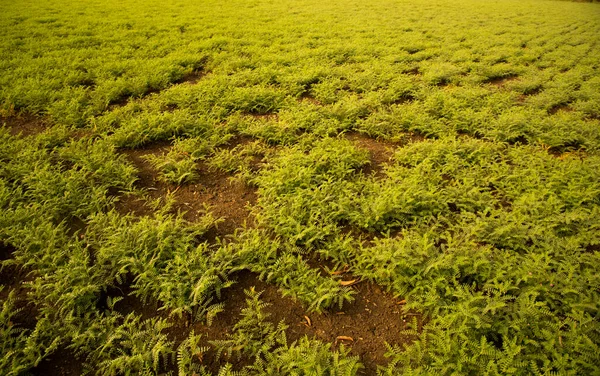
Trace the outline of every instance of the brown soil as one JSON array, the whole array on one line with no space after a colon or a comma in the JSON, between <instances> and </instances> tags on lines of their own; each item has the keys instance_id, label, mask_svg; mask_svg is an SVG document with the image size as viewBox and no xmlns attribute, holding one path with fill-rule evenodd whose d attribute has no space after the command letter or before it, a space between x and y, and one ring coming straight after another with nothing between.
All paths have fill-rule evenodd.
<instances>
[{"instance_id":1,"label":"brown soil","mask_svg":"<svg viewBox=\"0 0 600 376\"><path fill-rule=\"evenodd\" d=\"M542 91L542 87L540 87L532 90L523 94L520 94L518 98L518 102L521 103L525 103L527 100L527 98L535 95L541 92Z\"/></svg>"},{"instance_id":2,"label":"brown soil","mask_svg":"<svg viewBox=\"0 0 600 376\"><path fill-rule=\"evenodd\" d=\"M403 104L410 103L416 100L416 99L413 95L409 94L407 94L398 99L395 100L390 103L392 105L399 105Z\"/></svg>"},{"instance_id":3,"label":"brown soil","mask_svg":"<svg viewBox=\"0 0 600 376\"><path fill-rule=\"evenodd\" d=\"M368 150L370 155L370 164L363 168L363 173L367 174L371 174L377 177L383 177L383 170L390 161L393 156L393 151L400 145L397 143L374 139L361 133L355 132L350 132L345 135L347 139L351 141L359 148Z\"/></svg>"},{"instance_id":4,"label":"brown soil","mask_svg":"<svg viewBox=\"0 0 600 376\"><path fill-rule=\"evenodd\" d=\"M139 170L138 188L146 189L151 199L161 198L170 192L174 194L176 201L175 210L185 211L184 218L190 221L196 221L203 213L206 205L210 205L210 210L216 218L224 218L212 236L226 236L245 224L252 225L252 218L247 206L256 203L256 194L253 188L223 172L211 170L205 163L198 163L199 177L196 183L177 186L160 181L157 172L143 156L150 154L161 155L168 150L169 145L165 143L160 143L144 149L128 150L123 151ZM116 209L123 213L133 213L137 215L147 215L152 213L145 201L134 195L121 197Z\"/></svg>"},{"instance_id":5,"label":"brown soil","mask_svg":"<svg viewBox=\"0 0 600 376\"><path fill-rule=\"evenodd\" d=\"M307 103L315 105L320 106L323 104L315 98L310 93L306 92L300 96L299 100Z\"/></svg>"},{"instance_id":6,"label":"brown soil","mask_svg":"<svg viewBox=\"0 0 600 376\"><path fill-rule=\"evenodd\" d=\"M413 68L402 73L405 73L403 74L416 75L420 75L420 72L418 67L414 67L416 68Z\"/></svg>"},{"instance_id":7,"label":"brown soil","mask_svg":"<svg viewBox=\"0 0 600 376\"><path fill-rule=\"evenodd\" d=\"M110 102L108 107L108 111L112 111L119 107L123 107L133 100L143 98L160 92L169 88L173 85L177 85L185 83L191 84L195 84L201 80L207 73L200 70L196 70L184 76L180 79L165 87L160 89L156 88L150 89L145 92L139 96L124 95Z\"/></svg>"},{"instance_id":8,"label":"brown soil","mask_svg":"<svg viewBox=\"0 0 600 376\"><path fill-rule=\"evenodd\" d=\"M28 271L19 266L10 264L0 264L0 284L3 288L0 292L0 301L4 301L8 296L11 291L15 293L16 300L15 305L16 309L20 310L13 320L17 326L21 328L31 329L35 328L37 311L31 304L27 304L27 295L28 291L27 286L24 282L31 281L32 278ZM12 246L0 243L0 262L12 259L15 250Z\"/></svg>"},{"instance_id":9,"label":"brown soil","mask_svg":"<svg viewBox=\"0 0 600 376\"><path fill-rule=\"evenodd\" d=\"M546 149L550 155L562 160L568 158L577 158L582 160L588 157L587 152L583 149L581 144L577 142L569 143L559 146L555 146L547 148Z\"/></svg>"},{"instance_id":10,"label":"brown soil","mask_svg":"<svg viewBox=\"0 0 600 376\"><path fill-rule=\"evenodd\" d=\"M197 70L199 71L194 71L187 75L186 75L181 79L177 81L177 84L186 83L191 84L195 84L201 80L207 73L203 71Z\"/></svg>"},{"instance_id":11,"label":"brown soil","mask_svg":"<svg viewBox=\"0 0 600 376\"><path fill-rule=\"evenodd\" d=\"M589 155L583 150L579 150L562 152L556 152L552 150L549 150L549 153L557 158L561 160L569 158L574 158L582 160L586 159Z\"/></svg>"},{"instance_id":12,"label":"brown soil","mask_svg":"<svg viewBox=\"0 0 600 376\"><path fill-rule=\"evenodd\" d=\"M255 274L243 270L233 277L238 283L223 292L222 299L225 304L224 311L219 313L211 326L200 324L189 325L187 318L171 317L172 327L167 330L168 336L176 345L186 338L192 329L203 337L203 346L209 346L210 350L202 357L202 364L215 374L228 360L237 370L253 362L249 359L224 356L218 359L209 341L225 339L239 320L242 309L246 306L244 290L254 288L258 291L262 291L261 300L269 304L264 310L270 315L269 320L275 324L284 321L288 326L286 337L289 345L304 336L332 344L332 348L336 349L342 344L349 350L351 355L358 356L365 367L361 373L368 376L376 375L377 367L387 364L385 343L400 345L411 342L412 338L399 334L415 316L420 320L416 314L403 310L404 301L394 298L377 286L367 282L360 282L351 287L357 291L354 301L328 313L318 314L307 312L300 303L282 296L276 287L259 280ZM80 375L83 367L81 359L76 358L71 351L60 348L31 371L36 375ZM144 305L138 298L129 295L130 290L126 288L120 291L115 290L113 296L125 296L114 308L123 315L132 312L141 315L143 319L159 316L168 317L167 312L157 310L158 305L154 301ZM349 280L352 276L345 276L343 280Z\"/></svg>"},{"instance_id":13,"label":"brown soil","mask_svg":"<svg viewBox=\"0 0 600 376\"><path fill-rule=\"evenodd\" d=\"M30 114L18 114L18 115L7 117L0 117L0 124L4 124L8 129L10 134L14 136L26 137L39 134L40 133L47 129L48 125L44 119Z\"/></svg>"},{"instance_id":14,"label":"brown soil","mask_svg":"<svg viewBox=\"0 0 600 376\"><path fill-rule=\"evenodd\" d=\"M499 77L498 77L486 80L485 83L498 87L502 87L508 83L509 82L513 81L518 80L518 76L516 75L509 75L511 76Z\"/></svg>"},{"instance_id":15,"label":"brown soil","mask_svg":"<svg viewBox=\"0 0 600 376\"><path fill-rule=\"evenodd\" d=\"M353 302L323 314L308 313L301 303L283 297L276 286L260 281L255 274L243 270L232 277L238 283L222 292L221 300L225 304L224 311L219 313L210 327L200 324L190 324L189 318L169 317L173 325L167 332L176 345L187 337L191 329L203 336L203 345L208 345L211 340L225 339L239 320L241 311L245 306L245 289L253 288L262 292L261 299L270 305L266 309L275 324L282 320L289 326L286 332L289 345L305 335L332 344L332 348L338 348L342 344L361 360L365 367L361 374L376 375L377 367L387 364L385 343L396 345L410 342L413 338L400 336L401 332L416 314L403 311L403 302L393 297L374 284L364 281L358 281L352 287L357 293ZM247 205L256 203L256 194L253 189L238 181L231 181L231 174L210 170L205 164L199 163L200 178L197 183L178 187L159 181L157 171L142 157L149 154L161 155L169 150L170 144L165 141L140 150L127 150L123 151L139 170L139 179L137 186L146 190L151 199L163 197L169 192L173 192L177 201L175 208L186 212L185 218L192 221L197 220L205 204L211 205L214 215L225 219L212 236L222 237L233 232L247 221L252 221ZM372 163L364 172L377 175L390 160L394 149L399 144L373 139L353 131L345 136L359 147L369 150ZM81 373L83 363L67 350L59 349L32 371L36 375L76 375ZM123 314L134 312L145 318L156 317L168 317L168 311L158 311L159 305L155 302L143 303L139 298L130 295L131 289L126 286L109 292L105 295L124 297L115 306L116 310ZM151 209L137 195L121 196L117 207L121 212L142 215L151 214ZM203 364L214 373L228 360L237 369L249 364L253 360L232 358L215 359L215 352L212 348L203 358ZM322 269L326 261L314 261L311 266ZM241 139L231 143L230 148L248 141ZM341 280L351 280L356 278L345 274ZM0 250L12 253L11 249L5 247ZM23 276L16 276L16 281L22 280Z\"/></svg>"},{"instance_id":16,"label":"brown soil","mask_svg":"<svg viewBox=\"0 0 600 376\"><path fill-rule=\"evenodd\" d=\"M552 107L548 110L548 114L553 115L559 112L571 112L575 110L567 104L559 104L561 105L556 105Z\"/></svg>"},{"instance_id":17,"label":"brown soil","mask_svg":"<svg viewBox=\"0 0 600 376\"><path fill-rule=\"evenodd\" d=\"M24 277L23 272L18 268L12 265L3 265L2 262L11 259L15 249L11 246L0 243L0 285L4 286L0 293L0 298L5 299L11 290L19 290L22 284L21 282Z\"/></svg>"},{"instance_id":18,"label":"brown soil","mask_svg":"<svg viewBox=\"0 0 600 376\"><path fill-rule=\"evenodd\" d=\"M416 314L403 311L403 301L394 298L377 286L367 282L360 282L352 286L357 292L354 301L330 312L319 314L307 312L302 304L290 298L283 297L276 286L260 281L256 274L246 271L242 271L231 277L237 283L222 292L221 301L225 304L223 312L219 313L210 326L199 323L190 325L188 317L169 317L173 326L167 330L168 337L177 345L186 338L192 330L203 337L202 345L210 348L202 357L202 364L215 374L226 362L230 362L238 370L247 365L252 364L253 360L242 357L222 355L217 360L215 348L210 345L210 341L227 339L227 335L232 333L233 327L240 319L241 310L246 307L246 297L244 291L253 288L261 293L261 300L269 305L264 309L269 315L269 319L274 325L283 320L287 324L286 337L289 345L305 336L331 344L333 349L337 349L342 344L349 350L351 355L358 356L365 367L362 374L367 376L376 375L377 366L383 366L388 362L384 355L386 350L385 344L398 345L411 342L412 338L400 336L400 331L406 328L406 324ZM115 309L122 314L134 312L144 319L159 316L167 319L169 313L158 310L157 302L142 303L138 298L129 295L131 289L124 287L108 293L112 296L121 296L125 298L116 304ZM62 370L61 372L48 374L69 374L65 361L60 355L49 358L44 369ZM344 276L343 280L353 279L351 276ZM66 356L67 361L73 356Z\"/></svg>"},{"instance_id":19,"label":"brown soil","mask_svg":"<svg viewBox=\"0 0 600 376\"><path fill-rule=\"evenodd\" d=\"M385 343L398 344L411 342L411 338L401 337L399 333L414 314L403 311L399 300L395 299L375 285L363 281L353 286L357 292L355 301L331 312L322 314L308 313L299 302L282 296L276 287L261 281L252 273L243 271L236 276L237 284L224 292L225 304L224 312L220 313L210 328L199 324L194 326L195 333L202 333L204 338L211 340L224 339L239 319L241 311L246 305L244 290L254 287L258 291L262 291L261 300L270 304L265 310L270 314L269 320L275 324L283 320L289 326L286 332L288 345L306 335L330 344L337 349L342 344L351 350L351 355L358 355L365 366L363 375L376 375L377 365L384 365L388 362L384 356L386 350ZM214 361L213 352L204 357L204 364L216 372L221 364ZM243 358L238 364L238 367L247 363ZM339 337L349 337L353 340L342 339ZM237 362L235 357L229 361Z\"/></svg>"},{"instance_id":20,"label":"brown soil","mask_svg":"<svg viewBox=\"0 0 600 376\"><path fill-rule=\"evenodd\" d=\"M81 375L83 372L83 361L77 358L73 352L64 348L59 348L45 359L36 367L30 370L31 374L35 376L70 376Z\"/></svg>"}]
</instances>

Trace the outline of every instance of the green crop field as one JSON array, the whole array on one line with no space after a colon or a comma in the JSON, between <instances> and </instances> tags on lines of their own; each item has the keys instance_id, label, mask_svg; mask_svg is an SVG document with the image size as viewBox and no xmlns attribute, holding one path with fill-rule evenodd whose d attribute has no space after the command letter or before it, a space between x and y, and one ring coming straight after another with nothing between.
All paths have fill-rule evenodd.
<instances>
[{"instance_id":1,"label":"green crop field","mask_svg":"<svg viewBox=\"0 0 600 376\"><path fill-rule=\"evenodd\" d=\"M0 2L0 375L431 375L600 375L600 4L541 0L130 0L9 0Z\"/></svg>"}]
</instances>

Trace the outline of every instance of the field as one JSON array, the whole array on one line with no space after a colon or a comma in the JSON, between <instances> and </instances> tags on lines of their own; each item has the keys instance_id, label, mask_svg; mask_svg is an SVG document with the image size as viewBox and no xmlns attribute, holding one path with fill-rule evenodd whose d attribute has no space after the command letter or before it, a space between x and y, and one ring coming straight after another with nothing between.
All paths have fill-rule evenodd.
<instances>
[{"instance_id":1,"label":"field","mask_svg":"<svg viewBox=\"0 0 600 376\"><path fill-rule=\"evenodd\" d=\"M0 375L430 375L599 375L600 368L600 4L534 0L334 0L128 1L108 0L14 0L0 4Z\"/></svg>"}]
</instances>

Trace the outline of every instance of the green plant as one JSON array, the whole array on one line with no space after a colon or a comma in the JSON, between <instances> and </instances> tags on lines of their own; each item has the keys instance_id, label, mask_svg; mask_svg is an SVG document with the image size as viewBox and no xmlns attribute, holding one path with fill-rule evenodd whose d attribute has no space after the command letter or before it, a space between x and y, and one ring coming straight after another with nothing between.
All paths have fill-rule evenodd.
<instances>
[{"instance_id":1,"label":"green plant","mask_svg":"<svg viewBox=\"0 0 600 376\"><path fill-rule=\"evenodd\" d=\"M175 321L217 323L227 305L227 290L240 270L251 272L318 313L352 301L356 292L308 261L320 258L407 301L402 310L419 315L400 336L414 341L400 348L389 346L390 363L380 369L380 374L599 374L598 278L600 235L600 158L599 8L594 4L505 0L482 3L470 0L334 1L297 0L261 2L207 0L202 2L121 1L40 2L23 0L0 3L0 82L0 243L7 245L1 264L26 273L17 303L9 293L1 311L4 360L0 374L25 374L48 357L70 352L89 363L85 372L102 374L159 373L177 365L176 351L183 371L207 376L196 356L203 351L199 336L193 334L178 348L164 338L164 320L142 321L139 311L125 318L119 313L128 299L137 299ZM254 320L240 327L240 333L268 339L267 351L257 341L243 346L262 355L239 374L355 374L359 365L348 353L305 338L291 345L271 338L278 327ZM257 195L251 207L253 219L226 236L209 211L222 213L230 225L243 222L239 191L202 178L197 165L242 178ZM150 158L164 182L157 188L145 178L135 182L138 150L170 143L170 152ZM215 206L198 215L174 214L189 192L206 187L198 198ZM153 215L123 215L139 192ZM33 308L34 320L23 330L15 304ZM220 364L222 376L237 374L232 365ZM162 194L164 185L194 183Z\"/></svg>"},{"instance_id":2,"label":"green plant","mask_svg":"<svg viewBox=\"0 0 600 376\"><path fill-rule=\"evenodd\" d=\"M123 319L123 323L105 332L97 348L88 357L88 362L92 365L97 366L96 373L103 375L136 374L151 375L159 372L173 354L172 343L162 331L171 326L165 320L153 319L143 321L132 315L128 315Z\"/></svg>"},{"instance_id":3,"label":"green plant","mask_svg":"<svg viewBox=\"0 0 600 376\"><path fill-rule=\"evenodd\" d=\"M178 376L185 376L195 374L200 375L204 373L204 367L196 363L203 361L204 354L208 351L208 347L204 347L200 346L201 335L196 335L193 330L192 330L187 338L178 346L177 355Z\"/></svg>"},{"instance_id":4,"label":"green plant","mask_svg":"<svg viewBox=\"0 0 600 376\"><path fill-rule=\"evenodd\" d=\"M276 346L285 343L285 330L288 326L281 322L275 327L272 323L265 321L270 315L263 310L268 305L260 301L260 293L251 288L250 290L243 290L247 296L246 303L247 307L241 311L242 319L236 323L233 329L234 333L228 335L228 339L215 341L210 342L216 349L218 358L223 354L231 356L235 354L239 357L243 355L258 359L268 353Z\"/></svg>"},{"instance_id":5,"label":"green plant","mask_svg":"<svg viewBox=\"0 0 600 376\"><path fill-rule=\"evenodd\" d=\"M275 327L271 322L265 322L269 315L263 311L267 304L260 302L260 293L252 289L244 291L248 297L246 301L247 307L242 310L242 318L234 327L234 333L229 335L229 339L211 342L217 349L218 354L222 353L244 355L255 358L255 363L243 369L242 374L259 375L310 375L314 374L327 375L356 375L362 367L357 357L350 357L343 344L338 351L331 352L330 345L304 337L288 346L285 335L286 326L282 321ZM230 374L231 370L228 366L222 368L219 374Z\"/></svg>"}]
</instances>

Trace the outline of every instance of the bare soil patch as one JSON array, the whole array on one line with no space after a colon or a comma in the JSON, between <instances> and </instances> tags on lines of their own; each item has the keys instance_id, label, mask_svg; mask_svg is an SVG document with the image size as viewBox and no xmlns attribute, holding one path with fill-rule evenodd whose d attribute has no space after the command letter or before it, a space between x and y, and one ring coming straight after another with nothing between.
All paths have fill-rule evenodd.
<instances>
[{"instance_id":1,"label":"bare soil patch","mask_svg":"<svg viewBox=\"0 0 600 376\"><path fill-rule=\"evenodd\" d=\"M138 96L135 96L127 94L121 96L110 102L108 107L108 111L112 111L117 108L122 107L128 104L132 100L144 98L153 94L166 90L172 86L186 83L191 85L195 84L200 81L203 77L207 75L207 72L200 70L195 70L190 73L184 76L178 80L173 82L162 88L150 88L142 94Z\"/></svg>"},{"instance_id":2,"label":"bare soil patch","mask_svg":"<svg viewBox=\"0 0 600 376\"><path fill-rule=\"evenodd\" d=\"M587 153L582 148L582 144L578 141L571 141L558 146L554 146L547 148L548 153L553 156L559 159L564 159L570 157L574 157L578 158L583 159L587 157Z\"/></svg>"},{"instance_id":3,"label":"bare soil patch","mask_svg":"<svg viewBox=\"0 0 600 376\"><path fill-rule=\"evenodd\" d=\"M12 259L15 248L11 246L0 242L0 284L3 288L0 292L0 301L4 301L8 297L11 292L14 292L16 300L15 305L16 309L20 310L13 320L17 327L31 329L35 327L36 321L37 309L32 305L27 303L27 296L28 290L27 286L24 282L32 281L32 277L28 271L19 265L2 263L5 261Z\"/></svg>"},{"instance_id":4,"label":"bare soil patch","mask_svg":"<svg viewBox=\"0 0 600 376\"><path fill-rule=\"evenodd\" d=\"M493 86L500 87L502 87L508 83L512 81L518 80L518 75L511 75L507 76L501 77L496 77L485 80L484 82Z\"/></svg>"},{"instance_id":5,"label":"bare soil patch","mask_svg":"<svg viewBox=\"0 0 600 376\"><path fill-rule=\"evenodd\" d=\"M191 84L195 84L200 81L203 77L207 75L207 72L200 70L195 70L189 74L186 75L175 83L177 84L186 83Z\"/></svg>"},{"instance_id":6,"label":"bare soil patch","mask_svg":"<svg viewBox=\"0 0 600 376\"><path fill-rule=\"evenodd\" d=\"M554 152L553 150L549 150L549 153L557 158L561 160L569 158L576 158L582 160L583 160L588 157L588 154L583 150L577 150L561 152Z\"/></svg>"},{"instance_id":7,"label":"bare soil patch","mask_svg":"<svg viewBox=\"0 0 600 376\"><path fill-rule=\"evenodd\" d=\"M20 290L21 282L25 277L25 273L19 268L13 265L2 263L11 259L15 250L12 246L0 243L0 283L3 287L2 291L0 291L0 298L5 299L11 290Z\"/></svg>"},{"instance_id":8,"label":"bare soil patch","mask_svg":"<svg viewBox=\"0 0 600 376\"><path fill-rule=\"evenodd\" d=\"M553 115L559 112L573 112L574 110L573 108L568 105L570 104L560 104L552 107L548 110L548 114Z\"/></svg>"},{"instance_id":9,"label":"bare soil patch","mask_svg":"<svg viewBox=\"0 0 600 376\"><path fill-rule=\"evenodd\" d=\"M70 376L81 375L83 372L83 361L77 358L73 352L64 348L59 348L45 359L36 367L30 370L31 374L35 376Z\"/></svg>"},{"instance_id":10,"label":"bare soil patch","mask_svg":"<svg viewBox=\"0 0 600 376\"><path fill-rule=\"evenodd\" d=\"M39 134L46 130L49 126L46 120L37 116L29 114L19 114L14 116L4 117L0 117L0 124L4 124L8 129L10 134L14 136L26 137Z\"/></svg>"},{"instance_id":11,"label":"bare soil patch","mask_svg":"<svg viewBox=\"0 0 600 376\"><path fill-rule=\"evenodd\" d=\"M299 101L308 103L314 105L318 106L322 106L322 103L319 101L313 96L308 92L304 92L299 98Z\"/></svg>"},{"instance_id":12,"label":"bare soil patch","mask_svg":"<svg viewBox=\"0 0 600 376\"><path fill-rule=\"evenodd\" d=\"M191 325L188 318L169 317L173 326L167 330L168 337L177 345L187 337L191 330L203 336L203 344L210 348L202 357L202 364L215 374L226 362L230 362L238 370L253 363L253 359L234 356L222 356L217 360L215 350L209 345L209 341L226 339L241 318L241 310L246 307L246 297L244 290L254 289L262 293L261 300L269 305L264 309L269 315L269 321L276 325L282 320L287 324L286 337L289 345L305 336L329 343L336 349L342 344L351 351L351 355L359 356L365 367L363 374L368 376L376 375L377 366L383 366L388 362L384 355L386 350L385 343L400 345L411 342L412 338L398 335L416 314L402 310L404 301L394 298L376 285L368 282L360 282L352 286L357 292L354 301L330 312L319 314L307 312L300 302L282 296L277 287L258 279L257 275L248 271L240 271L231 278L238 281L230 288L223 291L220 301L225 304L223 312L219 313L210 327L199 322ZM131 291L127 286L109 292L109 296L121 296L125 298L116 304L115 309L122 314L134 312L146 319L153 317L168 317L168 311L158 311L158 304L154 302L143 303L136 297L130 295ZM49 358L44 369L65 369L64 358L58 356ZM69 375L76 373L51 373ZM348 274L344 279L354 278Z\"/></svg>"},{"instance_id":13,"label":"bare soil patch","mask_svg":"<svg viewBox=\"0 0 600 376\"><path fill-rule=\"evenodd\" d=\"M341 344L350 349L352 355L358 355L365 366L364 375L376 375L377 365L385 365L387 361L384 355L386 350L385 343L398 344L411 342L411 338L399 336L400 331L406 328L406 322L412 319L413 313L403 311L401 300L394 298L377 286L367 282L360 282L353 286L357 292L355 301L343 307L324 314L308 313L300 303L286 297L282 297L276 286L260 281L255 274L245 271L236 276L237 283L231 288L224 291L225 310L217 316L212 326L208 327L198 324L194 326L195 333L203 333L205 338L212 340L224 339L239 319L241 311L245 306L245 290L253 287L258 291L262 291L261 300L270 304L265 310L270 314L270 320L275 324L283 320L289 327L286 332L287 339L290 344L305 335L331 344L337 349ZM204 364L216 372L223 362L215 362L213 354L208 354L204 358ZM243 359L236 364L236 357L230 360L239 368L248 362ZM353 340L343 339L345 337Z\"/></svg>"},{"instance_id":14,"label":"bare soil patch","mask_svg":"<svg viewBox=\"0 0 600 376\"><path fill-rule=\"evenodd\" d=\"M157 171L143 157L149 154L161 155L168 150L169 145L165 143L160 143L144 149L129 150L123 151L139 170L139 180L136 187L146 189L150 199L164 198L167 194L172 193L176 200L175 210L185 211L184 218L190 221L196 221L204 212L207 204L215 217L224 219L212 236L226 236L245 224L249 225L253 223L247 206L256 203L256 194L254 189L238 179L233 179L233 175L211 169L204 163L198 163L198 169L199 177L196 183L178 186L160 181ZM135 196L122 196L116 208L123 213L132 213L138 215L150 215L152 211L144 201Z\"/></svg>"},{"instance_id":15,"label":"bare soil patch","mask_svg":"<svg viewBox=\"0 0 600 376\"><path fill-rule=\"evenodd\" d=\"M415 67L413 68L403 72L404 74L413 75L420 75L421 73L418 67Z\"/></svg>"},{"instance_id":16,"label":"bare soil patch","mask_svg":"<svg viewBox=\"0 0 600 376\"><path fill-rule=\"evenodd\" d=\"M358 282L351 287L358 291L353 302L323 314L310 313L305 310L302 304L290 298L283 297L276 286L260 281L256 274L246 271L242 271L231 277L238 282L222 292L221 300L225 305L223 312L218 314L211 326L199 323L190 325L189 318L169 317L168 311L159 311L157 302L144 303L138 298L131 294L131 289L126 285L111 290L102 296L101 300L109 296L120 296L124 298L115 305L115 310L124 315L134 312L144 319L155 317L169 318L173 326L165 331L176 346L188 336L191 330L203 337L203 344L211 348L202 357L202 364L215 374L227 362L231 362L236 370L253 363L252 359L223 356L217 360L215 350L209 345L209 341L226 339L228 334L232 333L234 325L240 320L242 309L246 307L244 290L253 288L258 291L262 291L261 300L269 304L264 310L270 315L269 320L275 324L284 321L288 326L286 336L289 344L305 336L329 343L336 349L342 344L350 350L351 355L359 356L365 367L362 374L369 376L376 375L377 367L387 364L385 342L395 346L411 342L413 338L398 335L415 315L420 322L420 317L414 313L405 311L403 307L404 301L393 297L374 284L364 281ZM31 372L35 375L80 375L83 368L83 362L70 351L60 347L56 352L45 359ZM166 370L174 370L175 365L171 364ZM355 277L345 275L343 281Z\"/></svg>"},{"instance_id":17,"label":"bare soil patch","mask_svg":"<svg viewBox=\"0 0 600 376\"><path fill-rule=\"evenodd\" d=\"M519 94L518 101L519 103L523 103L527 101L528 97L530 97L540 93L541 92L543 88L541 86L527 91L520 95Z\"/></svg>"},{"instance_id":18,"label":"bare soil patch","mask_svg":"<svg viewBox=\"0 0 600 376\"><path fill-rule=\"evenodd\" d=\"M367 174L371 174L379 177L383 177L383 170L390 161L393 156L394 150L401 144L392 142L375 139L358 132L349 132L344 136L349 140L353 142L358 148L365 149L369 151L371 163L362 169L363 173Z\"/></svg>"}]
</instances>

